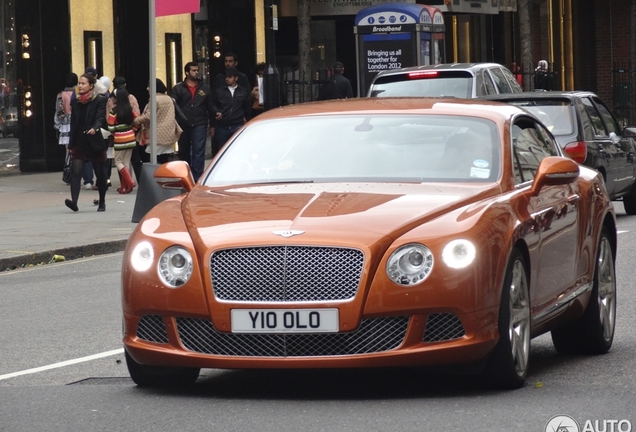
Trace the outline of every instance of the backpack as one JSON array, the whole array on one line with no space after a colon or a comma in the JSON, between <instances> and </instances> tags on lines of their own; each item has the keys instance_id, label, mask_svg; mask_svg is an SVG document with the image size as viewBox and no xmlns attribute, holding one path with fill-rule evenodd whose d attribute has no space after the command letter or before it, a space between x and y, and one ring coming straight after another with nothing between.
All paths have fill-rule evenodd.
<instances>
[{"instance_id":1,"label":"backpack","mask_svg":"<svg viewBox=\"0 0 636 432\"><path fill-rule=\"evenodd\" d=\"M62 92L59 92L56 97L55 107L54 120L54 128L58 130L60 129L60 125L64 123L67 116L65 113L64 109L62 96Z\"/></svg>"}]
</instances>

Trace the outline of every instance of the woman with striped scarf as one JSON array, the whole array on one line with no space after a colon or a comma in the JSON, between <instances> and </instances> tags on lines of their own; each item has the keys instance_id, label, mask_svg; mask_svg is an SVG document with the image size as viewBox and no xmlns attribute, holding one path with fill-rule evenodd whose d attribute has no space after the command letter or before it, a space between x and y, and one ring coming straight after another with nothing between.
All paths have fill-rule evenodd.
<instances>
[{"instance_id":1,"label":"woman with striped scarf","mask_svg":"<svg viewBox=\"0 0 636 432\"><path fill-rule=\"evenodd\" d=\"M109 130L113 136L114 156L115 163L121 179L121 186L117 189L120 194L125 194L130 193L135 185L132 179L131 174L128 168L133 151L136 145L135 134L135 129L133 126L133 121L136 116L130 103L128 92L121 87L114 90L114 95L116 99L116 104L111 110L108 115L107 120Z\"/></svg>"}]
</instances>

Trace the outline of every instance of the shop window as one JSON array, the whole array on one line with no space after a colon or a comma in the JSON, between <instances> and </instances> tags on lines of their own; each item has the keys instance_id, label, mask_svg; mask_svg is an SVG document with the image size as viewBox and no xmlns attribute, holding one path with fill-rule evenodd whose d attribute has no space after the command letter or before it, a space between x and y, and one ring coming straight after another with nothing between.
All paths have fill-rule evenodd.
<instances>
[{"instance_id":1,"label":"shop window","mask_svg":"<svg viewBox=\"0 0 636 432\"><path fill-rule=\"evenodd\" d=\"M103 73L103 56L102 33L101 31L84 31L84 58L85 67L94 67L100 74Z\"/></svg>"},{"instance_id":2,"label":"shop window","mask_svg":"<svg viewBox=\"0 0 636 432\"><path fill-rule=\"evenodd\" d=\"M166 51L165 54L166 62L167 80L166 85L168 89L170 89L181 80L183 70L182 65L182 39L180 33L166 33L165 38L165 47Z\"/></svg>"}]
</instances>

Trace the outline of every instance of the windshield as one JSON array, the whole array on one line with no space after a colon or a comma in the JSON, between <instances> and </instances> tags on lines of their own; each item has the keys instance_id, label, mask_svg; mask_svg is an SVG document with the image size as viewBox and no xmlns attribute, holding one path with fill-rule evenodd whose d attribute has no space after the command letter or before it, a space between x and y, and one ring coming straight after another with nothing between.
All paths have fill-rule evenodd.
<instances>
[{"instance_id":1,"label":"windshield","mask_svg":"<svg viewBox=\"0 0 636 432\"><path fill-rule=\"evenodd\" d=\"M570 135L574 133L574 119L572 115L572 107L569 101L559 100L532 100L528 101L510 101L509 103L522 107L536 116L554 136L566 135Z\"/></svg>"},{"instance_id":2,"label":"windshield","mask_svg":"<svg viewBox=\"0 0 636 432\"><path fill-rule=\"evenodd\" d=\"M421 71L382 77L378 78L371 87L369 96L374 97L395 97L410 96L417 97L421 96L432 97L445 97L472 98L473 76L469 72L463 71L441 72L433 71Z\"/></svg>"},{"instance_id":3,"label":"windshield","mask_svg":"<svg viewBox=\"0 0 636 432\"><path fill-rule=\"evenodd\" d=\"M497 180L500 168L500 139L494 122L473 117L418 115L320 115L255 122L244 129L234 140L216 162L203 184L210 186L223 184L254 183L359 181L410 182L458 181L467 182L484 182Z\"/></svg>"}]
</instances>

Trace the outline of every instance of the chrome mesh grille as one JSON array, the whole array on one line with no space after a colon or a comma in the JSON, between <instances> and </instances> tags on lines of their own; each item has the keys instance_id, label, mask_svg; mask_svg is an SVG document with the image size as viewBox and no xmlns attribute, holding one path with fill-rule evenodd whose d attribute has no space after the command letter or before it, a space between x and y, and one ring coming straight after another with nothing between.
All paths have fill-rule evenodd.
<instances>
[{"instance_id":1,"label":"chrome mesh grille","mask_svg":"<svg viewBox=\"0 0 636 432\"><path fill-rule=\"evenodd\" d=\"M359 329L344 333L306 334L235 334L218 332L209 320L186 318L177 318L177 327L182 344L187 349L199 353L228 356L289 357L324 356L350 355L383 352L397 348L402 342L405 336L409 320L408 316L362 319Z\"/></svg>"},{"instance_id":2,"label":"chrome mesh grille","mask_svg":"<svg viewBox=\"0 0 636 432\"><path fill-rule=\"evenodd\" d=\"M217 299L229 301L274 302L327 301L346 300L355 297L360 283L364 259L362 251L354 249L323 247L291 246L273 246L269 247L227 249L214 252L210 258L211 277L213 290Z\"/></svg>"},{"instance_id":3,"label":"chrome mesh grille","mask_svg":"<svg viewBox=\"0 0 636 432\"><path fill-rule=\"evenodd\" d=\"M158 315L145 315L141 317L138 326L136 335L139 339L151 342L160 343L168 343L168 336L162 316Z\"/></svg>"},{"instance_id":4,"label":"chrome mesh grille","mask_svg":"<svg viewBox=\"0 0 636 432\"><path fill-rule=\"evenodd\" d=\"M435 342L446 341L460 338L465 336L465 331L461 322L457 316L451 313L440 313L428 315L425 331L423 337L423 342Z\"/></svg>"}]
</instances>

